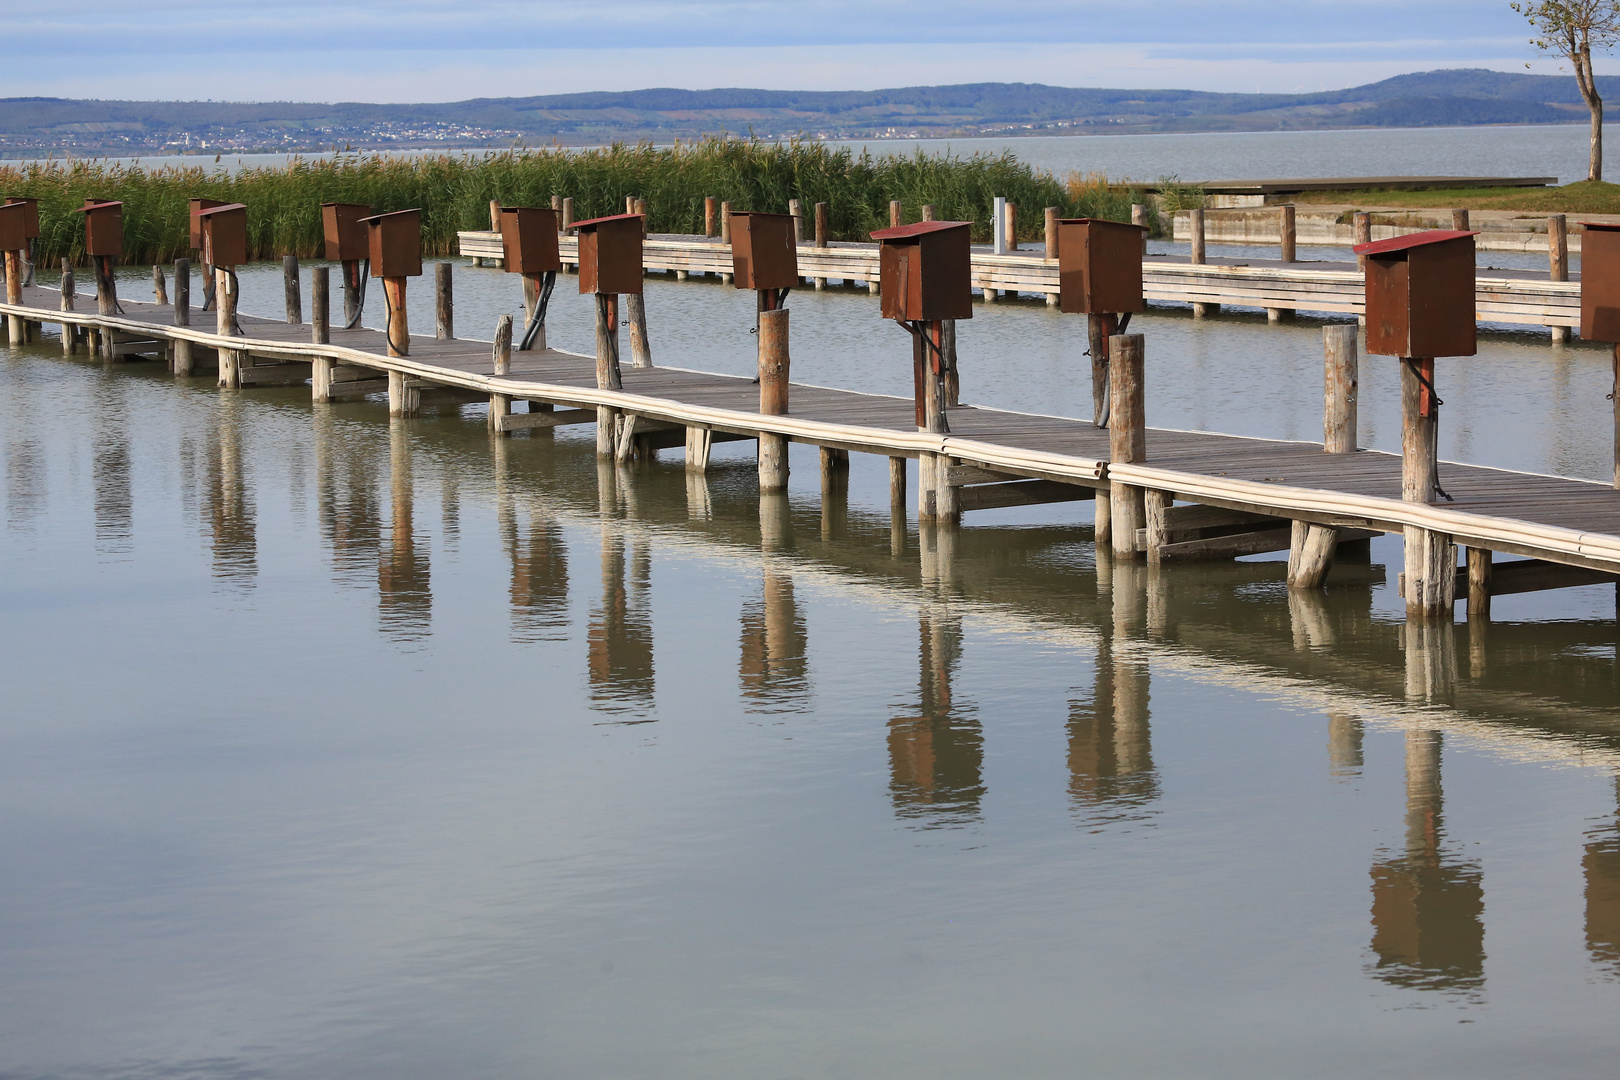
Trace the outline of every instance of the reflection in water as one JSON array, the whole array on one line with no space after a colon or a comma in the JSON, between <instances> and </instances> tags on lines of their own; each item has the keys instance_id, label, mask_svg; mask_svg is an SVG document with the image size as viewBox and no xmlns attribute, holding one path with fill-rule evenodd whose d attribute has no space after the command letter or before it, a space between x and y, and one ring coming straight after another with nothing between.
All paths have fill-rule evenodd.
<instances>
[{"instance_id":1,"label":"reflection in water","mask_svg":"<svg viewBox=\"0 0 1620 1080\"><path fill-rule=\"evenodd\" d=\"M1406 735L1406 839L1404 855L1372 866L1372 947L1378 958L1371 973L1384 982L1407 988L1470 992L1482 989L1484 981L1483 891L1480 868L1474 863L1448 858L1443 850L1442 797L1440 772L1442 737L1439 732L1415 731Z\"/></svg>"},{"instance_id":2,"label":"reflection in water","mask_svg":"<svg viewBox=\"0 0 1620 1080\"><path fill-rule=\"evenodd\" d=\"M1586 946L1593 962L1611 978L1620 978L1620 811L1618 815L1590 834L1582 861L1585 878L1585 924Z\"/></svg>"},{"instance_id":3,"label":"reflection in water","mask_svg":"<svg viewBox=\"0 0 1620 1080\"><path fill-rule=\"evenodd\" d=\"M133 527L131 454L123 425L113 425L98 432L93 447L93 477L96 550L101 554L119 554L131 552L133 546Z\"/></svg>"},{"instance_id":4,"label":"reflection in water","mask_svg":"<svg viewBox=\"0 0 1620 1080\"><path fill-rule=\"evenodd\" d=\"M374 440L341 430L330 409L315 409L312 422L320 532L332 553L334 573L339 581L368 587L381 557L381 512L376 482L377 459Z\"/></svg>"},{"instance_id":5,"label":"reflection in water","mask_svg":"<svg viewBox=\"0 0 1620 1080\"><path fill-rule=\"evenodd\" d=\"M959 706L953 699L952 680L961 658L962 622L943 603L924 609L919 615L919 697L916 714L890 720L888 737L891 765L891 795L898 816L918 819L926 827L959 826L976 819L984 789L982 778L982 731L972 706Z\"/></svg>"},{"instance_id":6,"label":"reflection in water","mask_svg":"<svg viewBox=\"0 0 1620 1080\"><path fill-rule=\"evenodd\" d=\"M1360 720L1339 713L1330 713L1328 742L1330 773L1334 778L1341 780L1359 776L1364 765L1363 744L1363 725Z\"/></svg>"},{"instance_id":7,"label":"reflection in water","mask_svg":"<svg viewBox=\"0 0 1620 1080\"><path fill-rule=\"evenodd\" d=\"M1146 819L1149 815L1145 808L1160 796L1159 780L1152 761L1149 721L1149 670L1145 662L1117 657L1112 641L1105 637L1098 647L1092 693L1071 703L1068 730L1069 793L1076 809L1084 812L1087 820L1097 824Z\"/></svg>"},{"instance_id":8,"label":"reflection in water","mask_svg":"<svg viewBox=\"0 0 1620 1080\"><path fill-rule=\"evenodd\" d=\"M45 507L47 490L44 446L39 438L30 437L12 440L7 447L7 485L6 494L8 527L16 530L31 529L35 520Z\"/></svg>"},{"instance_id":9,"label":"reflection in water","mask_svg":"<svg viewBox=\"0 0 1620 1080\"><path fill-rule=\"evenodd\" d=\"M235 395L221 396L207 444L199 451L187 438L182 445L182 458L186 465L187 487L201 494L198 508L211 541L215 576L241 588L255 585L257 569L256 520L254 502L244 474L241 428L241 399ZM98 481L96 493L99 525L102 490Z\"/></svg>"},{"instance_id":10,"label":"reflection in water","mask_svg":"<svg viewBox=\"0 0 1620 1080\"><path fill-rule=\"evenodd\" d=\"M655 692L653 642L649 596L650 572L650 548L647 540L634 542L627 565L626 540L604 523L601 558L602 599L592 612L587 634L588 652L588 676L593 707L604 711L644 714L652 712Z\"/></svg>"},{"instance_id":11,"label":"reflection in water","mask_svg":"<svg viewBox=\"0 0 1620 1080\"><path fill-rule=\"evenodd\" d=\"M518 643L567 640L568 632L568 579L567 550L562 526L547 511L541 492L528 492L528 534L519 531L518 495L513 489L510 476L510 439L491 439L498 531L511 564L511 639Z\"/></svg>"},{"instance_id":12,"label":"reflection in water","mask_svg":"<svg viewBox=\"0 0 1620 1080\"><path fill-rule=\"evenodd\" d=\"M402 640L416 640L429 635L431 623L431 589L428 548L414 530L412 457L407 424L396 419L390 426L391 529L386 552L377 564L380 626L386 632Z\"/></svg>"},{"instance_id":13,"label":"reflection in water","mask_svg":"<svg viewBox=\"0 0 1620 1080\"><path fill-rule=\"evenodd\" d=\"M809 687L806 627L796 602L792 574L772 560L772 554L791 544L791 525L787 495L780 492L768 492L759 496L761 547L765 558L761 599L745 602L741 615L739 679L749 712L777 712L805 707Z\"/></svg>"}]
</instances>

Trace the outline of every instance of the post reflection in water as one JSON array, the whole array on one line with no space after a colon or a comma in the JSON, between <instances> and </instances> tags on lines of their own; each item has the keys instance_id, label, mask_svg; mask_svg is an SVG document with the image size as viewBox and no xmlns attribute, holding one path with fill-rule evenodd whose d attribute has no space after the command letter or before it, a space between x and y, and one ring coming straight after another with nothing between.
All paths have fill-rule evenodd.
<instances>
[{"instance_id":1,"label":"post reflection in water","mask_svg":"<svg viewBox=\"0 0 1620 1080\"><path fill-rule=\"evenodd\" d=\"M806 626L796 604L792 574L772 556L791 544L791 523L786 492L769 492L759 495L760 526L763 561L761 598L746 602L741 613L739 679L748 712L777 712L800 708L806 704L809 690Z\"/></svg>"},{"instance_id":2,"label":"post reflection in water","mask_svg":"<svg viewBox=\"0 0 1620 1080\"><path fill-rule=\"evenodd\" d=\"M133 522L131 456L125 425L115 424L100 428L94 440L92 463L96 551L100 554L125 554L133 550ZM105 400L104 404L110 415L116 411L118 403Z\"/></svg>"},{"instance_id":3,"label":"post reflection in water","mask_svg":"<svg viewBox=\"0 0 1620 1080\"><path fill-rule=\"evenodd\" d=\"M1620 979L1620 809L1615 816L1589 834L1582 861L1585 880L1585 927L1586 945L1590 958L1607 977ZM1620 777L1616 777L1618 802L1620 800Z\"/></svg>"},{"instance_id":4,"label":"post reflection in water","mask_svg":"<svg viewBox=\"0 0 1620 1080\"><path fill-rule=\"evenodd\" d=\"M237 396L220 396L212 427L202 448L183 440L182 452L188 489L196 490L201 499L196 505L211 544L215 577L240 588L250 588L256 583L257 565L256 517L254 502L245 477L241 427L241 401ZM98 533L101 511L102 491L97 483Z\"/></svg>"},{"instance_id":5,"label":"post reflection in water","mask_svg":"<svg viewBox=\"0 0 1620 1080\"><path fill-rule=\"evenodd\" d=\"M334 573L339 581L369 588L382 551L381 511L376 481L377 455L373 438L356 436L341 429L329 408L316 408L312 425L320 534L332 553Z\"/></svg>"},{"instance_id":6,"label":"post reflection in water","mask_svg":"<svg viewBox=\"0 0 1620 1080\"><path fill-rule=\"evenodd\" d=\"M1150 671L1145 659L1129 656L1123 646L1140 631L1146 611L1160 607L1143 596L1151 575L1146 568L1126 563L1115 563L1107 554L1098 555L1098 589L1112 601L1112 623L1101 626L1092 690L1071 702L1068 729L1069 792L1073 805L1091 825L1145 820L1151 816L1149 806L1160 796L1160 784L1152 759L1149 721Z\"/></svg>"},{"instance_id":7,"label":"post reflection in water","mask_svg":"<svg viewBox=\"0 0 1620 1080\"><path fill-rule=\"evenodd\" d=\"M509 440L498 438L491 440L494 463L498 530L511 565L510 603L511 607L511 639L518 643L566 640L568 621L568 561L563 529L548 513L537 492L527 494L528 530L524 535L519 528L518 500L509 481Z\"/></svg>"},{"instance_id":8,"label":"post reflection in water","mask_svg":"<svg viewBox=\"0 0 1620 1080\"><path fill-rule=\"evenodd\" d=\"M630 544L610 523L604 520L601 553L602 598L593 609L587 634L588 654L587 664L592 707L608 712L646 714L653 710L655 688L652 626L649 607L650 547L644 539Z\"/></svg>"},{"instance_id":9,"label":"post reflection in water","mask_svg":"<svg viewBox=\"0 0 1620 1080\"><path fill-rule=\"evenodd\" d=\"M391 523L387 548L377 563L377 576L380 627L387 633L402 640L415 640L428 636L431 628L431 591L428 547L414 531L414 482L408 424L396 419L390 425L389 447Z\"/></svg>"},{"instance_id":10,"label":"post reflection in water","mask_svg":"<svg viewBox=\"0 0 1620 1080\"><path fill-rule=\"evenodd\" d=\"M1364 765L1363 740L1364 733L1362 721L1350 716L1330 712L1329 717L1328 744L1330 773L1335 779L1344 780L1359 775Z\"/></svg>"},{"instance_id":11,"label":"post reflection in water","mask_svg":"<svg viewBox=\"0 0 1620 1080\"><path fill-rule=\"evenodd\" d=\"M1473 993L1484 985L1483 877L1477 864L1452 857L1444 849L1441 777L1442 734L1432 731L1411 731L1406 736L1406 829L1404 854L1372 866L1372 948L1377 957L1370 973L1384 982L1405 988Z\"/></svg>"}]
</instances>

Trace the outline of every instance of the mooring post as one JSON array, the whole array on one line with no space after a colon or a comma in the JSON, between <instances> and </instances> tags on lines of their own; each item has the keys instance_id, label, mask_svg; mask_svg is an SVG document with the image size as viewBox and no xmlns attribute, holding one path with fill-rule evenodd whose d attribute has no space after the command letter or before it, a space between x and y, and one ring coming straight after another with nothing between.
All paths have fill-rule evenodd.
<instances>
[{"instance_id":1,"label":"mooring post","mask_svg":"<svg viewBox=\"0 0 1620 1080\"><path fill-rule=\"evenodd\" d=\"M391 357L406 357L409 353L409 336L407 302L407 277L384 277L383 281L387 315L386 333L387 345L387 355Z\"/></svg>"},{"instance_id":2,"label":"mooring post","mask_svg":"<svg viewBox=\"0 0 1620 1080\"><path fill-rule=\"evenodd\" d=\"M1089 313L1087 317L1092 373L1094 416L1094 426L1101 428L1108 428L1110 416L1110 374L1109 351L1111 338L1117 333L1118 316L1110 313Z\"/></svg>"},{"instance_id":3,"label":"mooring post","mask_svg":"<svg viewBox=\"0 0 1620 1080\"><path fill-rule=\"evenodd\" d=\"M707 196L704 201L705 225L705 237L712 238L718 236L718 200L712 196Z\"/></svg>"},{"instance_id":4,"label":"mooring post","mask_svg":"<svg viewBox=\"0 0 1620 1080\"><path fill-rule=\"evenodd\" d=\"M1491 550L1467 546L1465 555L1467 570L1467 615L1471 623L1477 620L1489 620L1491 603L1491 587L1493 571L1493 556Z\"/></svg>"},{"instance_id":5,"label":"mooring post","mask_svg":"<svg viewBox=\"0 0 1620 1080\"><path fill-rule=\"evenodd\" d=\"M362 310L362 296L364 284L362 264L360 260L342 260L340 266L340 271L342 282L345 328L358 326Z\"/></svg>"},{"instance_id":6,"label":"mooring post","mask_svg":"<svg viewBox=\"0 0 1620 1080\"><path fill-rule=\"evenodd\" d=\"M1466 231L1470 229L1470 213L1468 209L1464 208L1456 208L1451 211L1452 221L1452 229L1456 231Z\"/></svg>"},{"instance_id":7,"label":"mooring post","mask_svg":"<svg viewBox=\"0 0 1620 1080\"><path fill-rule=\"evenodd\" d=\"M634 293L626 296L626 310L632 356L632 366L639 369L652 368L653 364L650 350L644 294Z\"/></svg>"},{"instance_id":8,"label":"mooring post","mask_svg":"<svg viewBox=\"0 0 1620 1080\"><path fill-rule=\"evenodd\" d=\"M1620 491L1620 342L1612 346L1611 400L1613 409L1614 427L1613 441L1614 449L1614 488Z\"/></svg>"},{"instance_id":9,"label":"mooring post","mask_svg":"<svg viewBox=\"0 0 1620 1080\"><path fill-rule=\"evenodd\" d=\"M889 204L889 210L890 228L898 227L904 223L904 209L902 200L891 200Z\"/></svg>"},{"instance_id":10,"label":"mooring post","mask_svg":"<svg viewBox=\"0 0 1620 1080\"><path fill-rule=\"evenodd\" d=\"M1059 257L1059 237L1058 224L1061 208L1048 206L1043 211L1044 241L1043 259L1050 261L1056 261Z\"/></svg>"},{"instance_id":11,"label":"mooring post","mask_svg":"<svg viewBox=\"0 0 1620 1080\"><path fill-rule=\"evenodd\" d=\"M299 261L297 255L285 255L283 259L284 291L285 301L285 321L291 325L300 325L302 321L302 309L299 270Z\"/></svg>"},{"instance_id":12,"label":"mooring post","mask_svg":"<svg viewBox=\"0 0 1620 1080\"><path fill-rule=\"evenodd\" d=\"M573 227L575 220L575 207L573 197L563 197L561 201L561 228L564 233L568 233Z\"/></svg>"},{"instance_id":13,"label":"mooring post","mask_svg":"<svg viewBox=\"0 0 1620 1080\"><path fill-rule=\"evenodd\" d=\"M793 220L795 243L802 243L805 238L805 230L802 199L797 198L791 198L788 203L789 213Z\"/></svg>"},{"instance_id":14,"label":"mooring post","mask_svg":"<svg viewBox=\"0 0 1620 1080\"><path fill-rule=\"evenodd\" d=\"M732 244L731 229L732 203L728 201L722 201L720 209L719 232L721 244L728 247ZM725 271L720 274L722 284L732 284L734 274L729 271Z\"/></svg>"},{"instance_id":15,"label":"mooring post","mask_svg":"<svg viewBox=\"0 0 1620 1080\"><path fill-rule=\"evenodd\" d=\"M91 256L96 279L98 315L105 317L116 316L118 305L115 280L113 256ZM117 359L114 334L105 327L97 327L101 354L106 359Z\"/></svg>"},{"instance_id":16,"label":"mooring post","mask_svg":"<svg viewBox=\"0 0 1620 1080\"><path fill-rule=\"evenodd\" d=\"M8 304L20 306L22 302L23 258L21 250L7 250L4 257L6 276L6 300ZM13 314L8 317L9 342L13 347L25 344L26 332L22 315Z\"/></svg>"},{"instance_id":17,"label":"mooring post","mask_svg":"<svg viewBox=\"0 0 1620 1080\"><path fill-rule=\"evenodd\" d=\"M492 345L492 361L493 373L497 376L509 376L513 333L513 318L508 312L500 316ZM511 413L511 396L503 393L492 393L489 400L488 425L491 431L502 435L506 434L503 422Z\"/></svg>"},{"instance_id":18,"label":"mooring post","mask_svg":"<svg viewBox=\"0 0 1620 1080\"><path fill-rule=\"evenodd\" d=\"M1549 280L1563 282L1569 280L1567 218L1561 213L1547 217L1549 267ZM1571 329L1566 326L1557 325L1550 327L1553 344L1566 344L1571 339Z\"/></svg>"},{"instance_id":19,"label":"mooring post","mask_svg":"<svg viewBox=\"0 0 1620 1080\"><path fill-rule=\"evenodd\" d=\"M502 205L499 200L493 199L489 201L490 226L490 230L498 233L501 229L500 220Z\"/></svg>"},{"instance_id":20,"label":"mooring post","mask_svg":"<svg viewBox=\"0 0 1620 1080\"><path fill-rule=\"evenodd\" d=\"M825 248L829 247L830 231L830 205L825 202L817 202L814 207L814 246L818 248Z\"/></svg>"},{"instance_id":21,"label":"mooring post","mask_svg":"<svg viewBox=\"0 0 1620 1080\"><path fill-rule=\"evenodd\" d=\"M1110 459L1113 464L1139 463L1146 460L1144 375L1145 341L1141 334L1113 335L1108 342L1110 395ZM1111 547L1115 558L1133 560L1137 557L1135 532L1146 525L1143 488L1115 481L1110 488Z\"/></svg>"},{"instance_id":22,"label":"mooring post","mask_svg":"<svg viewBox=\"0 0 1620 1080\"><path fill-rule=\"evenodd\" d=\"M1143 251L1145 255L1148 237L1151 226L1147 205L1138 203L1131 206L1131 222L1143 230Z\"/></svg>"},{"instance_id":23,"label":"mooring post","mask_svg":"<svg viewBox=\"0 0 1620 1080\"><path fill-rule=\"evenodd\" d=\"M759 312L758 374L760 389L760 410L763 415L787 415L789 410L790 355L789 350L789 311L783 307ZM759 488L763 492L784 490L789 482L788 441L787 436L761 431L758 442L758 462Z\"/></svg>"},{"instance_id":24,"label":"mooring post","mask_svg":"<svg viewBox=\"0 0 1620 1080\"><path fill-rule=\"evenodd\" d=\"M1292 524L1289 557L1286 579L1288 588L1298 590L1316 590L1322 587L1333 562L1338 541L1337 530L1330 526L1296 520Z\"/></svg>"},{"instance_id":25,"label":"mooring post","mask_svg":"<svg viewBox=\"0 0 1620 1080\"><path fill-rule=\"evenodd\" d=\"M1403 436L1402 498L1408 502L1429 503L1434 500L1438 479L1437 460L1438 420L1434 395L1434 364L1432 358L1401 358L1401 373ZM1409 525L1404 529L1407 616L1423 618L1448 615L1454 607L1457 561L1455 545L1451 535Z\"/></svg>"},{"instance_id":26,"label":"mooring post","mask_svg":"<svg viewBox=\"0 0 1620 1080\"><path fill-rule=\"evenodd\" d=\"M446 261L435 264L436 316L436 340L454 340L453 264Z\"/></svg>"},{"instance_id":27,"label":"mooring post","mask_svg":"<svg viewBox=\"0 0 1620 1080\"><path fill-rule=\"evenodd\" d=\"M239 337L240 331L237 322L237 308L238 300L236 279L232 269L225 267L215 267L216 334L223 337ZM238 349L218 348L218 387L228 389L239 389L241 385L242 354Z\"/></svg>"},{"instance_id":28,"label":"mooring post","mask_svg":"<svg viewBox=\"0 0 1620 1080\"><path fill-rule=\"evenodd\" d=\"M1297 221L1295 205L1290 204L1279 207L1281 262L1292 263L1296 261Z\"/></svg>"},{"instance_id":29,"label":"mooring post","mask_svg":"<svg viewBox=\"0 0 1620 1080\"><path fill-rule=\"evenodd\" d=\"M161 265L154 263L152 269L154 292L154 303L159 306L167 306L169 302L166 280Z\"/></svg>"},{"instance_id":30,"label":"mooring post","mask_svg":"<svg viewBox=\"0 0 1620 1080\"><path fill-rule=\"evenodd\" d=\"M596 297L596 378L598 390L622 390L618 342L618 294L598 293ZM611 457L615 453L618 422L617 410L602 404L598 409L596 449L599 457Z\"/></svg>"},{"instance_id":31,"label":"mooring post","mask_svg":"<svg viewBox=\"0 0 1620 1080\"><path fill-rule=\"evenodd\" d=\"M175 260L173 269L174 299L173 320L174 326L190 326L190 261L187 257ZM194 372L194 343L187 338L177 337L172 342L171 372L177 377L190 377Z\"/></svg>"},{"instance_id":32,"label":"mooring post","mask_svg":"<svg viewBox=\"0 0 1620 1080\"><path fill-rule=\"evenodd\" d=\"M311 279L311 338L312 344L325 345L330 343L330 268L325 266L312 268ZM332 399L331 389L334 360L329 356L315 355L312 359L311 386L312 402L326 402Z\"/></svg>"},{"instance_id":33,"label":"mooring post","mask_svg":"<svg viewBox=\"0 0 1620 1080\"><path fill-rule=\"evenodd\" d=\"M1372 238L1371 212L1358 211L1353 213L1352 217L1353 227L1353 244L1358 246L1370 243ZM1365 255L1357 255L1358 269L1365 271L1367 260Z\"/></svg>"},{"instance_id":34,"label":"mooring post","mask_svg":"<svg viewBox=\"0 0 1620 1080\"><path fill-rule=\"evenodd\" d=\"M392 370L387 373L388 387L389 416L396 418L407 418L420 416L420 388L413 384L412 378L403 372Z\"/></svg>"},{"instance_id":35,"label":"mooring post","mask_svg":"<svg viewBox=\"0 0 1620 1080\"><path fill-rule=\"evenodd\" d=\"M61 257L60 310L65 312L74 310L75 288L74 268L68 257ZM74 355L77 351L78 337L76 324L64 321L61 325L61 336L64 355Z\"/></svg>"},{"instance_id":36,"label":"mooring post","mask_svg":"<svg viewBox=\"0 0 1620 1080\"><path fill-rule=\"evenodd\" d=\"M1201 208L1196 208L1189 211L1190 246L1190 263L1194 265L1203 265L1206 260L1205 223L1205 211Z\"/></svg>"},{"instance_id":37,"label":"mooring post","mask_svg":"<svg viewBox=\"0 0 1620 1080\"><path fill-rule=\"evenodd\" d=\"M937 220L937 209L935 204L927 203L920 208L921 220L925 222L931 222Z\"/></svg>"},{"instance_id":38,"label":"mooring post","mask_svg":"<svg viewBox=\"0 0 1620 1080\"><path fill-rule=\"evenodd\" d=\"M1332 454L1351 454L1357 450L1359 370L1357 327L1349 325L1329 325L1324 327L1324 452Z\"/></svg>"}]
</instances>

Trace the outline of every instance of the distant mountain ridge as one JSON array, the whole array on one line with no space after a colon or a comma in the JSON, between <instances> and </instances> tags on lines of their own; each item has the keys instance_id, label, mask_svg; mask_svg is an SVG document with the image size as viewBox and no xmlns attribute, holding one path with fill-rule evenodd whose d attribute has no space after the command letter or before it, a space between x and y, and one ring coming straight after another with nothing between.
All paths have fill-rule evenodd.
<instances>
[{"instance_id":1,"label":"distant mountain ridge","mask_svg":"<svg viewBox=\"0 0 1620 1080\"><path fill-rule=\"evenodd\" d=\"M984 83L858 91L689 90L662 88L422 104L169 102L100 101L32 97L0 99L0 151L10 156L48 151L111 153L323 148L342 143L356 147L505 146L518 142L584 144L621 140L690 138L722 131L771 137L843 138L1269 130L1584 122L1588 115L1573 78L1467 69L1451 69L1409 74L1346 90L1301 94L1248 94L1174 90L1072 88L1020 83ZM1597 80L1606 99L1620 90L1620 75Z\"/></svg>"}]
</instances>

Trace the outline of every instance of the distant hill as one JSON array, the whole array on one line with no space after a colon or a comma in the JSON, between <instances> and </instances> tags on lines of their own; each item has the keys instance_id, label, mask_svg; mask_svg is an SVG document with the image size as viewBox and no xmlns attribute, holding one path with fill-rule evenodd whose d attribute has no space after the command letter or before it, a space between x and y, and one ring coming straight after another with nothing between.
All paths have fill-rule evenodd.
<instances>
[{"instance_id":1,"label":"distant hill","mask_svg":"<svg viewBox=\"0 0 1620 1080\"><path fill-rule=\"evenodd\" d=\"M144 102L25 98L0 99L0 152L12 157L49 151L113 154L215 150L491 146L560 142L571 145L645 139L660 141L724 132L772 137L846 138L1260 130L1583 122L1587 115L1573 78L1464 69L1411 73L1353 89L1307 94L1235 94L1177 90L1124 90L995 83L856 91L679 90L659 89L474 100L436 104ZM1620 77L1598 79L1606 99L1620 91Z\"/></svg>"}]
</instances>

